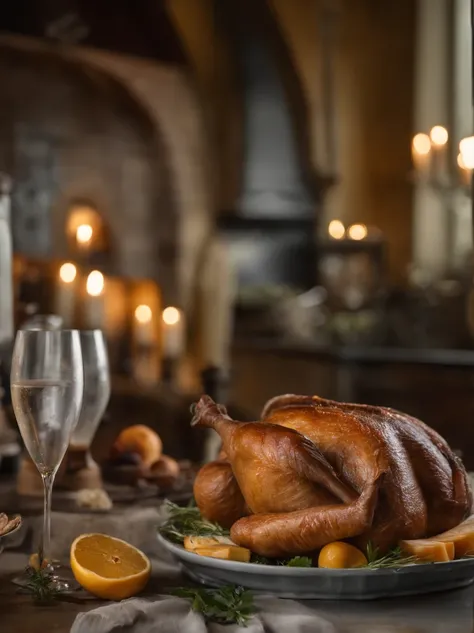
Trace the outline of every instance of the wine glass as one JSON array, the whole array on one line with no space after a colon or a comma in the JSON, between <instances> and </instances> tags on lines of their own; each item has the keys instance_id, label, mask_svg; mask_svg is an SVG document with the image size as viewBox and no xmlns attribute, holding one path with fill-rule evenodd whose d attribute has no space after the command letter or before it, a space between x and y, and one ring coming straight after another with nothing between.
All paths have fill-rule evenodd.
<instances>
[{"instance_id":1,"label":"wine glass","mask_svg":"<svg viewBox=\"0 0 474 633\"><path fill-rule=\"evenodd\" d=\"M41 476L44 487L44 514L42 540L38 551L39 563L43 567L43 560L51 568L50 534L51 516L51 498L54 479L66 451L74 428L79 418L83 396L83 367L80 336L78 331L68 330L21 330L17 333L13 354L11 374L11 388L13 408L24 443ZM52 580L58 590L69 589L55 574Z\"/></svg>"},{"instance_id":2,"label":"wine glass","mask_svg":"<svg viewBox=\"0 0 474 633\"><path fill-rule=\"evenodd\" d=\"M84 374L84 393L82 407L78 422L72 434L66 459L66 472L61 484L70 489L89 488L101 488L102 482L99 468L92 458L89 451L91 444L110 398L110 377L107 346L103 332L97 329L80 331Z\"/></svg>"}]
</instances>

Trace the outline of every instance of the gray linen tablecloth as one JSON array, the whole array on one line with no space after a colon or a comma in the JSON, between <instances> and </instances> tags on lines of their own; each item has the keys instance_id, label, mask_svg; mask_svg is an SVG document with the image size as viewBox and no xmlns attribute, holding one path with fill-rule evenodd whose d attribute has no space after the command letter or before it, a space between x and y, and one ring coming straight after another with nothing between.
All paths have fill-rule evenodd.
<instances>
[{"instance_id":1,"label":"gray linen tablecloth","mask_svg":"<svg viewBox=\"0 0 474 633\"><path fill-rule=\"evenodd\" d=\"M332 623L317 614L317 612L297 602L290 600L280 600L273 598L259 598L255 599L256 613L246 627L235 625L222 625L214 623L206 623L203 617L191 609L190 602L182 598L159 596L151 600L136 598L98 608L89 612L77 615L70 633L336 633L336 629Z\"/></svg>"}]
</instances>

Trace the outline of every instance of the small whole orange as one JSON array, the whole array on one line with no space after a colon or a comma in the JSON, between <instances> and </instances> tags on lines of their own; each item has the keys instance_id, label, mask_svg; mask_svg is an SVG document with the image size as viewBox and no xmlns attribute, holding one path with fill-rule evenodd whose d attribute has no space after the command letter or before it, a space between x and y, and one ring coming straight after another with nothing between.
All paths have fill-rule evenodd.
<instances>
[{"instance_id":1,"label":"small whole orange","mask_svg":"<svg viewBox=\"0 0 474 633\"><path fill-rule=\"evenodd\" d=\"M367 558L359 549L352 545L341 541L337 541L325 545L321 550L318 559L318 566L322 568L335 569L342 569L363 567L368 564Z\"/></svg>"}]
</instances>

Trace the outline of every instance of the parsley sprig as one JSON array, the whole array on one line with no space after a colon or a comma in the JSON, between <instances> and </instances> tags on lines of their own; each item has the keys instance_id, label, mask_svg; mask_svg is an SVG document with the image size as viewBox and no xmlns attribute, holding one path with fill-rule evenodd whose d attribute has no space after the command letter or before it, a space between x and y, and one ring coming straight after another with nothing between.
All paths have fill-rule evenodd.
<instances>
[{"instance_id":1,"label":"parsley sprig","mask_svg":"<svg viewBox=\"0 0 474 633\"><path fill-rule=\"evenodd\" d=\"M191 601L193 610L202 614L206 620L222 624L237 624L241 626L246 626L255 612L255 608L252 593L242 587L229 585L221 588L214 589L206 588L177 588L172 591L173 595L185 598Z\"/></svg>"}]
</instances>

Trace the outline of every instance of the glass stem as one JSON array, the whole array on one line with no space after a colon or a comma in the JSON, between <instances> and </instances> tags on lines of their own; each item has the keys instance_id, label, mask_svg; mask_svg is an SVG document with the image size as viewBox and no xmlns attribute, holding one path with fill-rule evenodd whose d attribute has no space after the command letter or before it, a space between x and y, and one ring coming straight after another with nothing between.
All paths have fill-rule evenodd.
<instances>
[{"instance_id":1,"label":"glass stem","mask_svg":"<svg viewBox=\"0 0 474 633\"><path fill-rule=\"evenodd\" d=\"M46 559L50 564L51 562L50 540L51 540L50 534L51 530L51 507L52 491L55 473L51 473L46 475L42 475L44 490L44 505L43 528L42 539L39 552L40 566Z\"/></svg>"}]
</instances>

